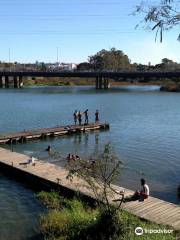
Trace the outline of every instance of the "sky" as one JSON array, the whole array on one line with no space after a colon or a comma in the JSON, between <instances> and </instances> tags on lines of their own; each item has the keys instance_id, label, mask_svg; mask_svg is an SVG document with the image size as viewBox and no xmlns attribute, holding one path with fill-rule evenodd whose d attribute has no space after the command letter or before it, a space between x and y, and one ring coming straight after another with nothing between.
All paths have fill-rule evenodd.
<instances>
[{"instance_id":1,"label":"sky","mask_svg":"<svg viewBox=\"0 0 180 240\"><path fill-rule=\"evenodd\" d=\"M128 55L132 62L147 64L150 62L154 64L160 63L162 59L166 57L180 63L180 43L177 39L179 29L172 30L164 34L163 43L155 42L155 33L141 28L136 30L135 27L141 20L143 16L132 16L131 14L134 10L136 5L142 0L0 0L1 11L0 20L0 61L6 61L31 62L39 61L52 62L57 62L57 48L58 50L58 60L61 62L69 62L78 63L87 61L88 57L103 49L109 49L113 47L121 50Z\"/></svg>"}]
</instances>

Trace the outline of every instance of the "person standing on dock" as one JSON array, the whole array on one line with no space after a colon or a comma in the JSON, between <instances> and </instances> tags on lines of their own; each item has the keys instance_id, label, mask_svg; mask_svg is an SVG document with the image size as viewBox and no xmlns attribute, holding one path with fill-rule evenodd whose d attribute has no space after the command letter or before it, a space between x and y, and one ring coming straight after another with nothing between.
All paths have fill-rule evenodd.
<instances>
[{"instance_id":1,"label":"person standing on dock","mask_svg":"<svg viewBox=\"0 0 180 240\"><path fill-rule=\"evenodd\" d=\"M95 115L95 121L96 123L99 122L99 112L100 111L96 110Z\"/></svg>"},{"instance_id":2,"label":"person standing on dock","mask_svg":"<svg viewBox=\"0 0 180 240\"><path fill-rule=\"evenodd\" d=\"M82 122L82 114L79 110L78 114L78 118L79 124L80 126Z\"/></svg>"},{"instance_id":3,"label":"person standing on dock","mask_svg":"<svg viewBox=\"0 0 180 240\"><path fill-rule=\"evenodd\" d=\"M85 125L88 125L89 121L88 116L88 109L86 109L85 113L84 111L85 119Z\"/></svg>"},{"instance_id":4,"label":"person standing on dock","mask_svg":"<svg viewBox=\"0 0 180 240\"><path fill-rule=\"evenodd\" d=\"M73 115L74 116L74 120L75 126L77 124L78 114L76 109Z\"/></svg>"}]
</instances>

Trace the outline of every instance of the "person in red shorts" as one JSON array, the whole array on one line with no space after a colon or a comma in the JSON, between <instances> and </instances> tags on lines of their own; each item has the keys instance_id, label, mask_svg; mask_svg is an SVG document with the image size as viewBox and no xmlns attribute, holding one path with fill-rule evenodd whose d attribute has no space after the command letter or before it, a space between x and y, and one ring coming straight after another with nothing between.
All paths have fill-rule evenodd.
<instances>
[{"instance_id":1,"label":"person in red shorts","mask_svg":"<svg viewBox=\"0 0 180 240\"><path fill-rule=\"evenodd\" d=\"M142 178L141 181L142 189L140 191L136 191L134 195L137 197L139 197L141 199L147 199L149 195L149 187L146 183L146 180Z\"/></svg>"}]
</instances>

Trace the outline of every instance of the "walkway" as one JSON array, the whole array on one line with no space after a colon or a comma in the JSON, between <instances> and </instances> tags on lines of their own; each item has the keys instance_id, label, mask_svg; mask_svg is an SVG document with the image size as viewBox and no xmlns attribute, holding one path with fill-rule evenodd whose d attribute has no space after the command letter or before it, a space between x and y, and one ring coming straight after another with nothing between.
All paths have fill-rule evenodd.
<instances>
[{"instance_id":1,"label":"walkway","mask_svg":"<svg viewBox=\"0 0 180 240\"><path fill-rule=\"evenodd\" d=\"M0 169L7 169L9 173L13 169L14 170L27 177L27 175L29 179L38 178L38 181L45 180L49 182L53 185L60 185L68 189L75 191L79 191L85 195L93 197L91 191L84 186L83 187L82 181L76 178L75 181L71 182L66 179L67 174L67 170L63 167L42 161L37 161L35 166L29 165L27 166L18 164L21 163L27 162L29 156L24 155L1 148L0 149ZM139 202L139 201L124 203L123 208L129 212L142 218L160 224L168 225L176 230L180 230L180 206L152 197L150 197L143 202ZM125 189L125 196L131 195L133 193L130 189ZM125 188L116 186L116 189L120 191Z\"/></svg>"}]
</instances>

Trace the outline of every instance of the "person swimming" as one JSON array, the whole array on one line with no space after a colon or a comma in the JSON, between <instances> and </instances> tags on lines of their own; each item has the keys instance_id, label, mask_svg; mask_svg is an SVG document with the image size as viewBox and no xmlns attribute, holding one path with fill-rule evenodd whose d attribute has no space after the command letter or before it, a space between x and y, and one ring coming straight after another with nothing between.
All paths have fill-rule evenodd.
<instances>
[{"instance_id":1,"label":"person swimming","mask_svg":"<svg viewBox=\"0 0 180 240\"><path fill-rule=\"evenodd\" d=\"M46 151L50 152L52 149L50 145L48 145L48 146L45 151Z\"/></svg>"}]
</instances>

